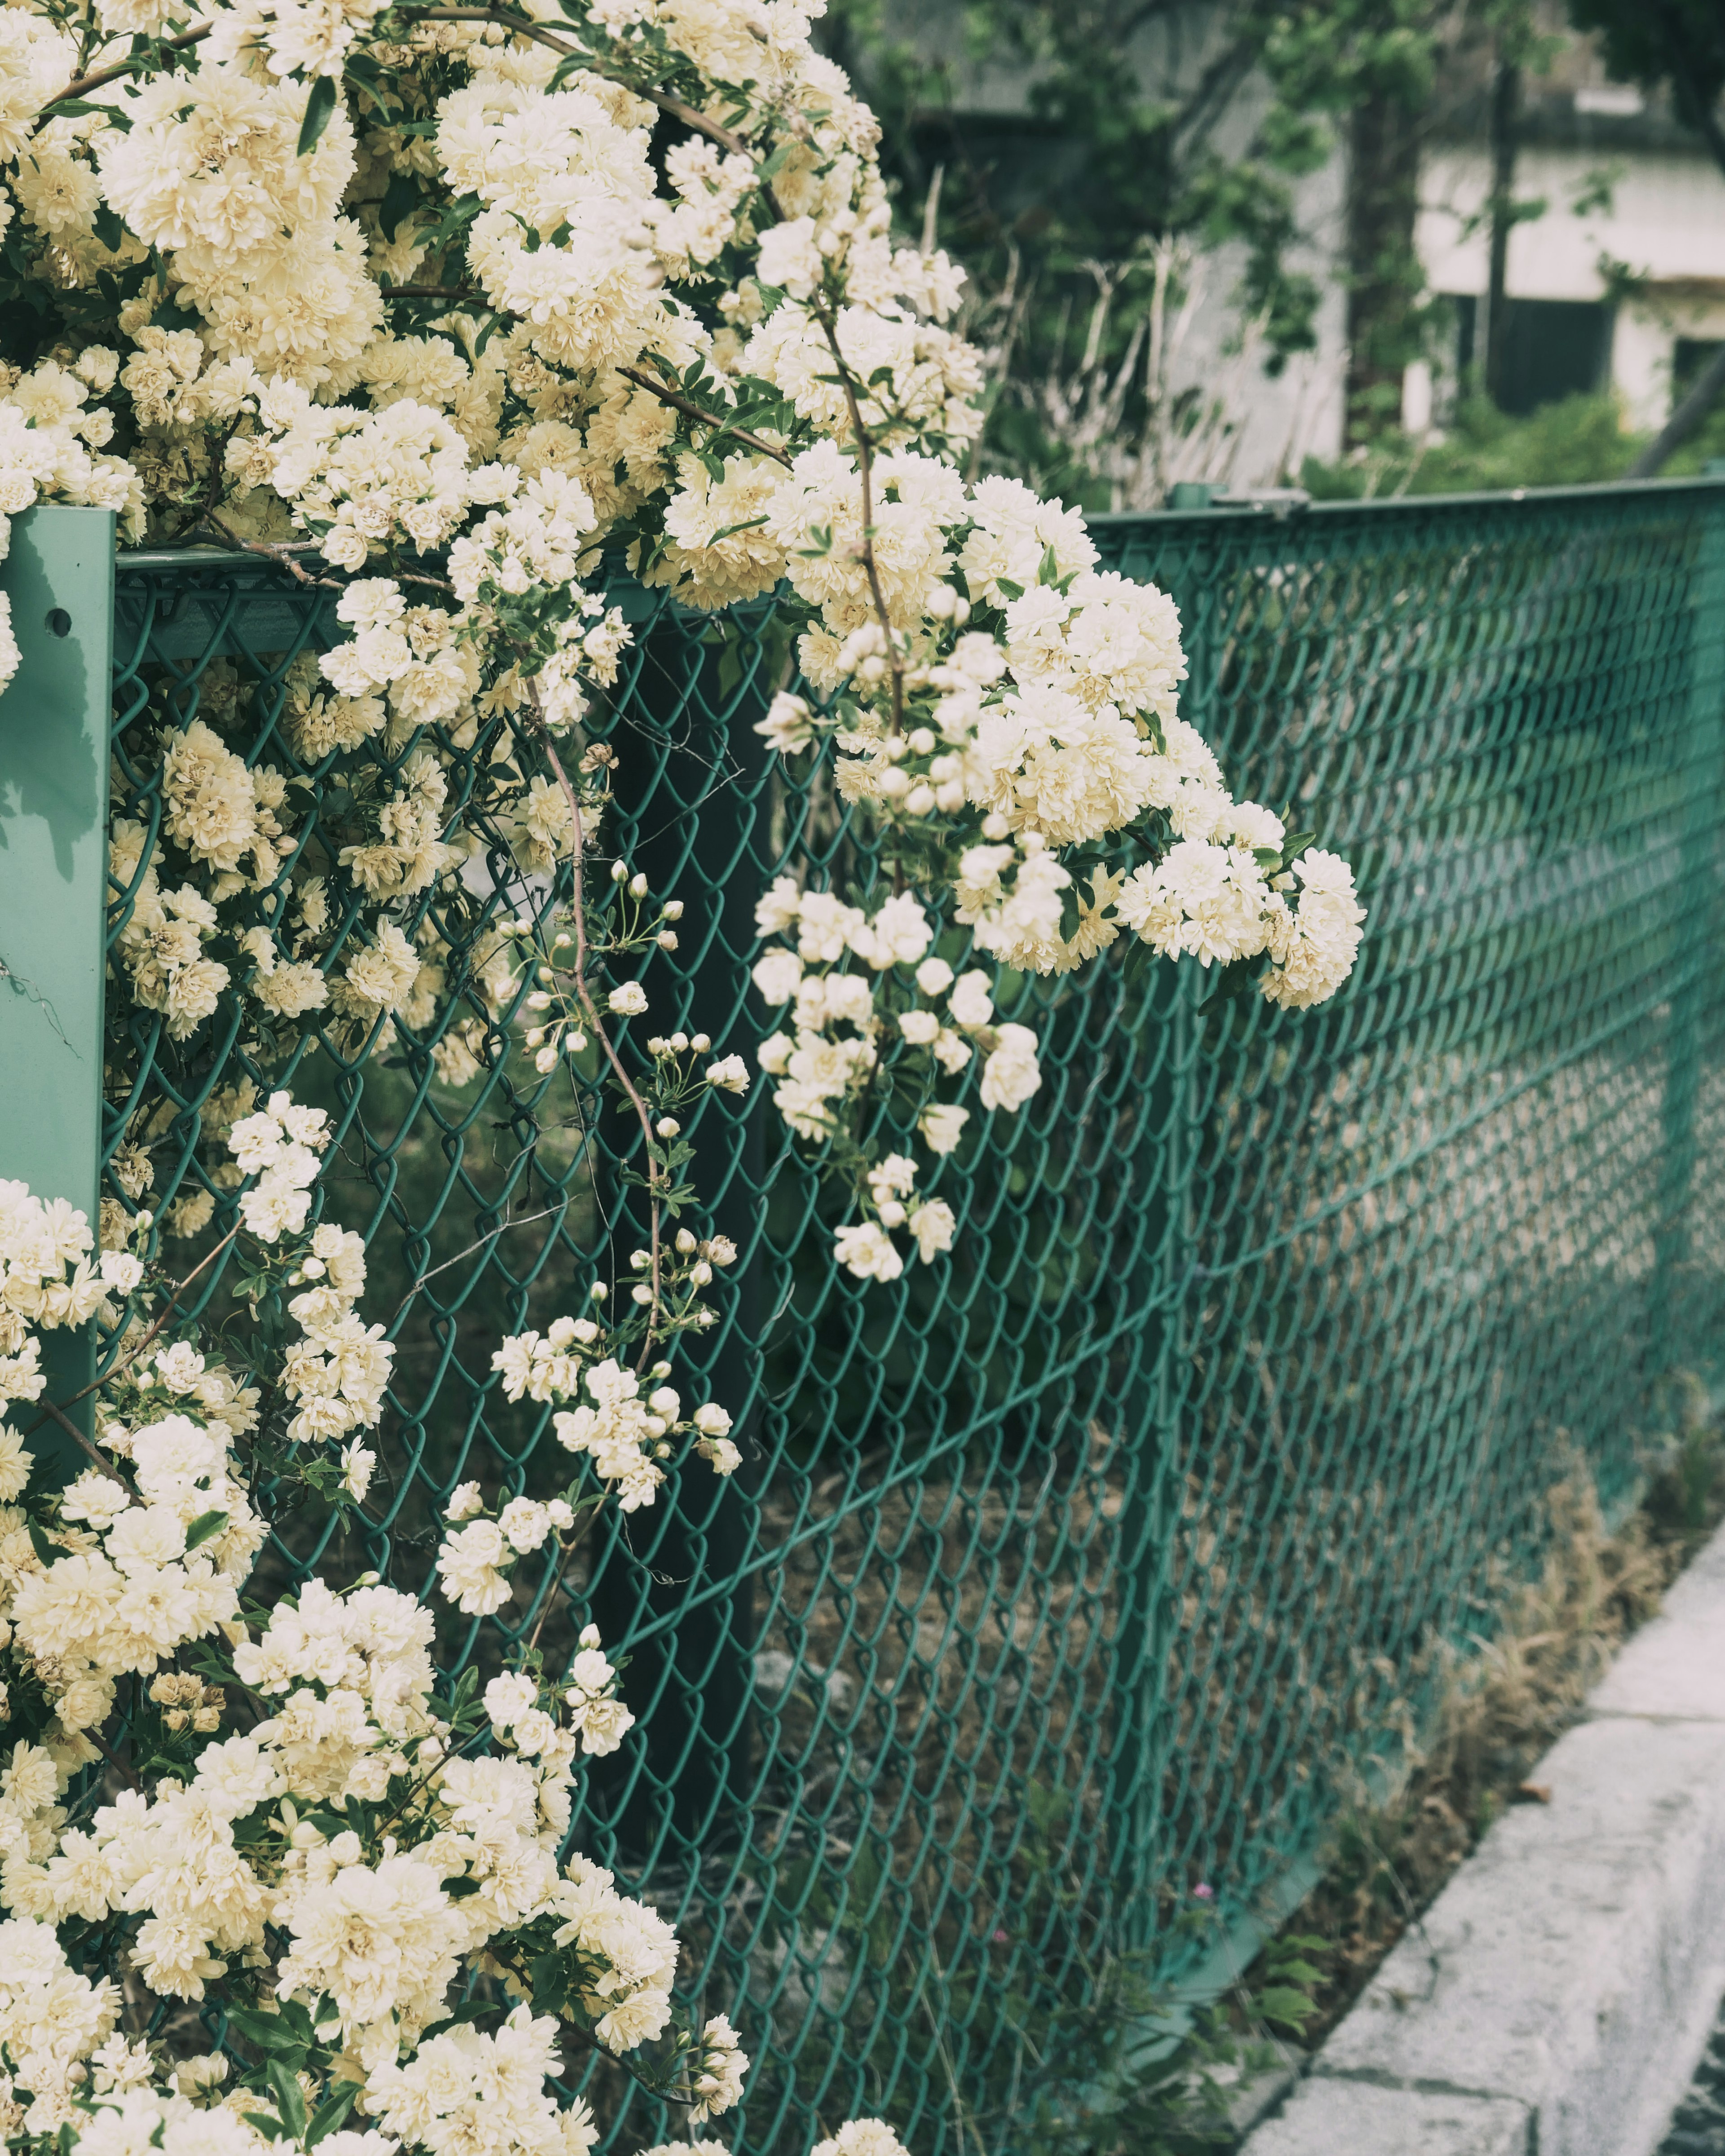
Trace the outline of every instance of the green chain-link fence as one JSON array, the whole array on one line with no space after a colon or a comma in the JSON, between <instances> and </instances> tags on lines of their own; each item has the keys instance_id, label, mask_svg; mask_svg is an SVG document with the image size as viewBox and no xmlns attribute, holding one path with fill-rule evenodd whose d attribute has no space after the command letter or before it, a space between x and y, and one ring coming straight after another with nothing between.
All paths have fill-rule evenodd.
<instances>
[{"instance_id":1,"label":"green chain-link fence","mask_svg":"<svg viewBox=\"0 0 1725 2156\"><path fill-rule=\"evenodd\" d=\"M1674 1372L1711 1373L1725 1340L1725 1250L1703 1170L1725 1140L1720 784L1725 745L1725 488L1697 485L1326 510L1282 520L1231 511L1100 521L1106 561L1173 592L1193 665L1185 703L1240 791L1296 814L1358 866L1372 917L1358 973L1331 1007L1291 1019L1250 1001L1200 1011L1209 982L1137 958L1020 989L1044 1043L1044 1089L942 1170L961 1226L954 1254L883 1287L833 1270L828 1202L765 1101L707 1100L695 1129L701 1188L743 1254L721 1325L696 1351L745 1433L748 1467L728 1488L691 1471L674 1501L622 1524L555 1593L626 1653L640 1743L592 1768L576 1834L680 1926L689 1993L732 2014L755 2060L737 2145L788 2152L859 2112L887 2115L920 2153L1005 2146L1037 2090L1047 2030L1126 1947L1180 1976L1310 1848L1347 1777L1419 1714L1439 1646L1479 1627L1493 1573L1537 1548L1544 1491L1582 1455L1609 1502L1626 1494ZM547 1491L567 1471L539 1411L501 1402L489 1364L499 1333L576 1307L591 1278L627 1268L629 1134L587 1079L542 1079L473 971L524 888L501 842L429 906L444 971L386 1053L319 1050L256 1078L330 1106L341 1136L321 1202L371 1240L367 1310L398 1341L382 1526L362 1548L326 1548L284 1512L265 1578L334 1558L429 1593L437 1506L459 1479ZM611 846L686 904L681 948L645 968L655 1019L748 1050L753 897L775 872L864 881L869 855L822 770L788 779L750 730L786 662L769 606L719 629L631 589L637 641L600 732L622 759ZM115 603L115 775L150 811L152 742L197 711L236 749L300 778L302 844L335 854L352 808L340 756L303 770L278 724L294 654L329 637L329 599L262 563L205 555L122 557ZM230 1004L182 1044L110 998L108 1189L157 1211L207 1191L211 1224L177 1247L195 1263L233 1206L199 1115L248 1073L247 1029ZM553 1584L542 1573L498 1620L444 1630L449 1668L530 1631ZM624 2147L664 2138L669 2122L640 2097L613 2094L605 2113ZM0 747L14 845L29 816L16 738ZM197 1285L212 1322L231 1307L216 1267Z\"/></svg>"}]
</instances>

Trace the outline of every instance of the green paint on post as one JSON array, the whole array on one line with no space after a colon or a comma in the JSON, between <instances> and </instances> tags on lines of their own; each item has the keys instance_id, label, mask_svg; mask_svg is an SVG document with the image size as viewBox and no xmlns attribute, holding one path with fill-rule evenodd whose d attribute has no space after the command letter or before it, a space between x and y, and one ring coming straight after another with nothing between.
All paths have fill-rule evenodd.
<instances>
[{"instance_id":1,"label":"green paint on post","mask_svg":"<svg viewBox=\"0 0 1725 2156\"><path fill-rule=\"evenodd\" d=\"M96 1221L100 1167L108 764L116 522L110 511L44 504L13 520L10 550L0 572L22 663L0 700L0 1176L23 1180L39 1195L66 1199ZM93 1335L45 1334L49 1399L66 1399L94 1375ZM32 1442L39 1457L69 1471L77 1455L64 1435L57 1454L41 1431ZM84 1402L74 1418L90 1432L94 1403Z\"/></svg>"}]
</instances>

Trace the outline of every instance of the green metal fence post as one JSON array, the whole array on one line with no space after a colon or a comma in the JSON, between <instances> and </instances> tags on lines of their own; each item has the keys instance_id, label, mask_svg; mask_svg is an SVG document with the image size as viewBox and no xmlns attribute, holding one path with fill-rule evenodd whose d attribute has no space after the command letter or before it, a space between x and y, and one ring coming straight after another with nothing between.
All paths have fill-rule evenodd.
<instances>
[{"instance_id":1,"label":"green metal fence post","mask_svg":"<svg viewBox=\"0 0 1725 2156\"><path fill-rule=\"evenodd\" d=\"M37 1195L68 1199L96 1224L100 1168L108 773L116 518L110 511L43 504L16 518L0 583L8 600L21 665L0 701L0 1174L26 1182ZM78 1392L94 1375L94 1332L45 1335L49 1399ZM76 1456L64 1434L55 1451L63 1469ZM86 1432L93 1426L93 1401L75 1411ZM38 1436L39 1457L51 1449Z\"/></svg>"},{"instance_id":2,"label":"green metal fence post","mask_svg":"<svg viewBox=\"0 0 1725 2156\"><path fill-rule=\"evenodd\" d=\"M1701 1021L1707 980L1714 960L1712 942L1722 757L1725 742L1725 500L1704 503L1698 514L1687 704L1678 772L1681 824L1679 867L1671 893L1672 976L1661 1112L1662 1148L1657 1188L1648 1381L1656 1388L1670 1378L1688 1337L1683 1315L1685 1276L1692 1258L1690 1198L1697 1156L1697 1123Z\"/></svg>"},{"instance_id":3,"label":"green metal fence post","mask_svg":"<svg viewBox=\"0 0 1725 2156\"><path fill-rule=\"evenodd\" d=\"M1200 985L1189 968L1158 968L1153 990L1162 1034L1153 1122L1160 1153L1145 1247L1154 1346L1145 1345L1142 1428L1137 1437L1135 1527L1122 1548L1122 1571L1134 1583L1129 1621L1122 1626L1117 1681L1122 1693L1114 1772L1115 1830L1125 1840L1115 1868L1127 1910L1127 1941L1135 1950L1149 1948L1161 1927L1158 1892L1170 1869L1163 1815L1175 1732L1167 1664L1178 1630L1173 1568L1181 1504L1181 1417L1185 1389L1182 1366L1189 1349L1187 1311L1193 1269L1190 1185L1195 1136L1197 1034L1194 1014ZM1202 728L1217 690L1213 616L1207 609L1189 618L1183 627L1188 671L1182 709Z\"/></svg>"},{"instance_id":4,"label":"green metal fence post","mask_svg":"<svg viewBox=\"0 0 1725 2156\"><path fill-rule=\"evenodd\" d=\"M620 1543L593 1581L590 1600L602 1633L629 1641L629 1698L643 1724L646 1779L628 1763L596 1774L622 1845L635 1858L659 1847L668 1830L693 1847L731 1833L748 1788L755 1616L751 1553L758 1448L764 1136L758 1087L754 1098L734 1104L719 1093L704 1103L696 1134L706 1214L696 1226L732 1240L742 1260L727 1280L716 1335L689 1348L697 1392L731 1409L746 1465L732 1483L716 1486L703 1466L690 1470L687 1488L638 1536L634 1555ZM755 902L764 881L766 745L754 731L773 690L762 642L771 610L758 608L735 625L732 642L695 643L686 622L668 614L646 637L649 686L611 738L621 754L616 796L629 861L662 896L689 896L676 1004L664 1006L664 1026L708 1035L721 1051L745 1046ZM647 1236L644 1201L627 1187L617 1194L618 1267ZM736 1583L728 1594L683 1609L690 1582L729 1576ZM619 1157L634 1145L627 1118L619 1117Z\"/></svg>"}]
</instances>

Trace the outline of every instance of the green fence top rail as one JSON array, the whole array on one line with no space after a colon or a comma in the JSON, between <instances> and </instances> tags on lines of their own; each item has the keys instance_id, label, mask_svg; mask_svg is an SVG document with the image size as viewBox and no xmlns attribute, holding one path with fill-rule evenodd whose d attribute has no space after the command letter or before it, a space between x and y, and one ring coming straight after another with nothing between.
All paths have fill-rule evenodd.
<instances>
[{"instance_id":1,"label":"green fence top rail","mask_svg":"<svg viewBox=\"0 0 1725 2156\"><path fill-rule=\"evenodd\" d=\"M702 1481L604 1541L561 1587L523 1562L519 1599L492 1620L439 1623L442 1665L491 1664L552 1597L564 1635L588 1612L623 1653L640 1740L591 1767L575 1834L680 1926L686 1989L734 2019L756 2061L736 2141L746 2156L796 2152L845 2116L885 2115L922 2156L1014 2146L1066 2098L1103 1958L1130 1951L1174 1981L1276 1890L1358 1774L1419 1722L1449 1647L1488 1624L1496 1584L1539 1551L1552 1485L1584 1467L1609 1500L1671 1430L1682 1386L1717 1383L1725 1338L1725 1236L1703 1173L1725 1141L1721 759L1725 752L1725 490L1684 484L1094 521L1105 563L1162 581L1180 603L1193 665L1185 698L1244 793L1298 809L1358 866L1371 917L1359 971L1334 1004L1299 1018L1243 1005L1200 1017L1200 978L1108 963L1021 990L1045 1042L1045 1086L1022 1115L951 1159L942 1188L965 1224L954 1254L886 1286L834 1274L819 1188L759 1103L710 1101L697 1134L714 1222L744 1253L704 1380L737 1414L750 1460L732 1486ZM435 915L437 962L389 1038L316 1034L266 1073L230 998L182 1041L114 1000L106 1046L106 1200L150 1207L188 1263L212 1247L234 1203L218 1139L244 1086L288 1082L339 1129L321 1202L370 1240L367 1306L398 1351L382 1450L389 1499L366 1561L425 1592L439 1503L469 1476L537 1493L557 1477L542 1413L500 1399L489 1358L500 1332L553 1317L629 1249L629 1132L589 1086L578 1130L484 990L485 949L520 872L502 836ZM766 1027L749 989L754 894L780 871L840 884L867 872L867 849L819 770L798 779L765 762L751 728L784 664L770 604L748 610L729 637L635 589L636 644L601 731L619 752L618 841L686 910L683 948L651 961L655 1014L744 1051ZM255 557L123 554L116 571L112 766L116 805L170 873L154 803L163 732L201 716L234 752L296 781L304 843L334 860L352 817L338 754L316 757L300 712L330 598ZM608 2136L625 2148L668 2138L670 2123L642 2098L593 2083ZM284 1508L261 1584L277 1592L329 1554ZM216 1267L202 1283L213 1319L228 1308ZM136 876L109 891L122 937Z\"/></svg>"},{"instance_id":2,"label":"green fence top rail","mask_svg":"<svg viewBox=\"0 0 1725 2156\"><path fill-rule=\"evenodd\" d=\"M1178 520L1265 517L1278 521L1344 518L1357 513L1373 518L1453 512L1465 514L1527 508L1537 511L1567 505L1579 512L1675 500L1690 495L1712 499L1725 484L1725 473L1680 478L1423 495L1401 495L1360 500L1317 500L1301 496L1300 490L1274 490L1231 496L1222 485L1209 505L1159 510L1087 512L1086 521L1106 552L1115 533L1139 524L1161 526Z\"/></svg>"}]
</instances>

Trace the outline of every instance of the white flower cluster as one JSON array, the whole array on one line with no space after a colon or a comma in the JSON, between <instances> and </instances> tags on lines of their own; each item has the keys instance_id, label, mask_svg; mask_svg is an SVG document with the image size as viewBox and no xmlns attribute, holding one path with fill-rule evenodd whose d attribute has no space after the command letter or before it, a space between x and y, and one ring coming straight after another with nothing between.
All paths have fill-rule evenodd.
<instances>
[{"instance_id":1,"label":"white flower cluster","mask_svg":"<svg viewBox=\"0 0 1725 2156\"><path fill-rule=\"evenodd\" d=\"M685 1414L680 1394L666 1382L671 1366L660 1361L644 1377L619 1361L608 1330L596 1316L557 1318L543 1336L536 1331L506 1338L493 1358L506 1399L569 1404L551 1417L558 1441L569 1451L586 1456L625 1513L654 1503L681 1440L723 1477L741 1465L741 1453L731 1439L732 1417L720 1404L707 1402ZM500 1606L507 1592L499 1568L510 1559L501 1549L491 1556L492 1536L470 1528L449 1543L444 1593L460 1597L462 1607ZM700 1243L685 1229L660 1291L670 1295L682 1284L691 1296L711 1280L714 1269L735 1262L736 1249L723 1237ZM654 1290L644 1281L637 1285L650 1298Z\"/></svg>"},{"instance_id":2,"label":"white flower cluster","mask_svg":"<svg viewBox=\"0 0 1725 2156\"><path fill-rule=\"evenodd\" d=\"M947 960L929 953L935 931L922 904L908 893L888 897L872 916L828 892L806 891L782 876L757 906L757 929L783 940L756 963L752 979L766 1004L788 1008L793 1032L773 1031L757 1051L762 1069L778 1080L773 1103L793 1132L814 1142L834 1137L847 1106L864 1096L884 1064L911 1082L916 1130L935 1157L955 1151L972 1111L937 1097L938 1086L978 1065L980 1104L986 1110L1016 1111L1041 1085L1035 1033L1019 1024L997 1023L987 973L974 968L957 977ZM870 1216L836 1231L835 1256L854 1275L886 1281L900 1276L904 1262L890 1230L907 1229L923 1262L951 1248L957 1221L947 1202L916 1196L916 1163L894 1153L865 1168L857 1192Z\"/></svg>"},{"instance_id":3,"label":"white flower cluster","mask_svg":"<svg viewBox=\"0 0 1725 2156\"><path fill-rule=\"evenodd\" d=\"M1286 1008L1304 1008L1326 999L1351 972L1365 921L1348 865L1335 855L1313 849L1301 853L1287 870L1267 876L1252 846L1182 840L1153 868L1141 869L1126 881L1117 899L1119 918L1162 956L1191 952L1205 965L1251 958L1267 952L1272 962L1260 984L1266 998ZM1257 841L1273 850L1280 845L1281 826L1271 818L1276 834Z\"/></svg>"},{"instance_id":4,"label":"white flower cluster","mask_svg":"<svg viewBox=\"0 0 1725 2156\"><path fill-rule=\"evenodd\" d=\"M300 2145L316 2078L223 2091L226 2059L173 2059L116 2035L121 1989L69 1969L55 1926L116 1926L131 1971L148 1995L196 2003L244 1970L280 2011L239 2024L264 2048L298 2030L325 2046L326 2087L346 2082L373 2127L318 2135L339 2156L531 2151L584 2156L598 2136L588 2109L558 2098L561 2021L572 2017L620 2058L670 2026L678 1946L670 1928L585 1858L557 1859L572 1821L576 1759L615 1751L633 1722L596 1628L587 1626L561 1677L525 1669L497 1676L453 1717L435 1701L432 1613L374 1578L341 1591L316 1578L249 1623L238 1594L264 1537L232 1450L256 1407L185 1340L157 1348L113 1388L127 1407L101 1426L107 1458L56 1495L0 1509L0 1650L47 1714L0 1769L0 2112L12 2135L71 2136L85 2151L264 2156L271 2131ZM136 1291L143 1269L126 1252L90 1269L89 1225L75 1211L0 1184L0 1318L8 1327L9 1397L33 1399L43 1388L35 1326L78 1322L105 1293ZM174 1768L69 1815L70 1778L105 1753L99 1738L124 1676L147 1678L149 1705ZM280 1094L228 1132L239 1164L300 1190L292 1151L316 1153L324 1124ZM311 1230L291 1261L301 1322L331 1322L317 1297L348 1310L364 1279L358 1239L327 1224ZM747 2062L722 2015L679 2042L693 2116L706 2120L736 2104ZM523 1996L554 1981L557 2013L521 2004L492 2030L444 2027L451 1987L480 1961ZM533 1549L575 1523L569 1502L513 1497L496 1521L513 1549ZM172 1665L211 1640L228 1656L218 1685ZM264 1712L239 1734L224 1732L225 1697L239 1686ZM5 1455L11 1499L25 1495L32 1459L13 1439ZM556 1394L532 1341L516 1344L542 1397ZM467 1485L449 1509L470 1519L484 1501ZM264 1252L284 1233L272 1216L254 1235Z\"/></svg>"},{"instance_id":5,"label":"white flower cluster","mask_svg":"<svg viewBox=\"0 0 1725 2156\"><path fill-rule=\"evenodd\" d=\"M130 512L135 523L142 508L142 490L131 466L117 455L100 454L114 433L114 414L104 406L88 403L112 388L118 369L117 354L105 346L86 346L70 367L49 358L28 372L0 366L0 562L9 551L12 519L44 498ZM0 690L11 680L19 663L8 597L0 593ZM28 75L0 90L0 99L31 94ZM0 53L0 76L23 55ZM10 218L0 215L0 233ZM6 125L0 116L0 140Z\"/></svg>"},{"instance_id":6,"label":"white flower cluster","mask_svg":"<svg viewBox=\"0 0 1725 2156\"><path fill-rule=\"evenodd\" d=\"M109 1434L109 1447L130 1457L129 1486L94 1467L75 1480L62 1502L64 1558L22 1573L13 1586L4 1613L68 1737L74 1739L107 1720L121 1675L154 1673L185 1642L207 1637L238 1614L238 1591L265 1532L238 1479L226 1430L173 1411L136 1430Z\"/></svg>"},{"instance_id":7,"label":"white flower cluster","mask_svg":"<svg viewBox=\"0 0 1725 2156\"><path fill-rule=\"evenodd\" d=\"M1042 1083L1036 1034L996 1009L1000 970L1063 974L1130 933L1164 955L1258 968L1260 993L1291 1007L1332 993L1352 965L1363 918L1345 865L1229 794L1209 750L1178 715L1179 624L1163 595L1103 572L1079 515L957 466L981 427L979 357L948 327L961 280L944 256L895 243L872 117L809 38L814 0L615 0L411 28L369 0L237 0L184 40L164 0L101 0L85 26L46 0L0 9L0 223L40 346L0 373L0 519L55 499L115 508L128 537L320 555L300 574L344 578L336 649L290 663L280 708L233 664L151 675L115 776L116 998L160 1023L115 1029L108 1091L131 1110L93 1261L85 1223L0 1186L0 1399L33 1403L44 1385L35 1327L111 1317L121 1359L102 1398L103 1459L58 1495L34 1491L23 1435L0 1434L0 1650L20 1736L0 1777L0 1894L24 1933L0 1938L0 2111L26 2135L71 2127L98 2156L250 2156L313 2136L307 2108L345 2086L365 2127L319 2122L324 2156L583 2154L593 2123L554 2093L564 2023L621 2056L670 2026L675 1937L581 1857L558 1869L578 1758L611 1750L629 1727L613 1663L588 1636L555 1679L527 1651L478 1697L433 1693L429 1611L375 1581L310 1585L258 1623L238 1597L264 1530L247 1492L282 1474L341 1508L366 1500L393 1350L361 1317L358 1240L312 1216L327 1121L268 1088L316 1034L342 1056L420 1041L444 1084L469 1083L519 1023L543 1086L590 1083L581 1059L647 1011L651 983L619 978L617 956L675 948L675 901L629 923L579 883L569 946L522 947L495 917L452 942L500 875L551 889L606 812L614 754L588 725L629 642L601 588L609 562L707 610L778 589L809 694L781 696L762 731L786 755L830 747L839 795L880 844L891 897L778 885L762 903L758 989L788 1019L761 1051L781 1116L851 1181L838 1262L876 1281L952 1247L960 1222L931 1183L976 1114L1018 1111ZM659 1343L714 1321L700 1293L735 1250L660 1225L693 1152L685 1126L747 1084L739 1057L672 1032L613 1068L636 1116L654 1226L616 1323L590 1312L505 1342L495 1364L508 1398L539 1403L584 1477L552 1497L454 1491L437 1563L444 1599L472 1618L504 1609L521 1556L555 1565L595 1503L651 1504L685 1449L729 1475L740 1460L722 1406L685 1409ZM270 1403L187 1337L157 1342L132 1244L176 1116L138 1083L147 1037L195 1061L230 1026L250 1075L203 1101L193 1182L162 1197L166 1233L198 1236L234 1191L250 1285L299 1330L255 1354ZM219 2066L116 2036L116 1987L70 1974L50 1928L96 1924L146 1995L234 2006L242 2040L268 2059L223 2094ZM675 2055L695 2125L734 2102L745 2063L722 2015ZM66 1806L128 1676L157 1758ZM498 2026L439 2025L458 1983L482 1968L516 2005ZM885 2125L846 2125L820 2156L902 2156ZM266 1712L224 1734L230 1686ZM0 686L17 657L0 621Z\"/></svg>"},{"instance_id":8,"label":"white flower cluster","mask_svg":"<svg viewBox=\"0 0 1725 2156\"><path fill-rule=\"evenodd\" d=\"M439 2156L583 2156L599 2138L589 2109L581 2099L559 2111L545 2085L560 2067L557 2022L521 2006L516 2009L493 2035L465 2026L431 2036L406 2065L382 2066L367 2077L367 2107L377 2115L382 2133Z\"/></svg>"},{"instance_id":9,"label":"white flower cluster","mask_svg":"<svg viewBox=\"0 0 1725 2156\"><path fill-rule=\"evenodd\" d=\"M596 588L607 547L687 604L716 609L778 588L820 715L787 691L761 730L788 754L831 736L840 794L875 822L901 891L844 945L862 969L813 957L829 893L762 968L769 997L802 961L776 1097L794 1132L845 1156L864 1214L845 1260L880 1276L896 1214L926 1254L942 1248L941 1214L869 1176L902 1154L871 1129L868 1102L886 1037L948 1076L976 1055L984 1108L1017 1106L1036 1086L1035 1042L1011 1019L982 1034L904 994L900 970L929 963L938 937L1016 972L1066 973L1132 933L1163 954L1257 968L1260 993L1287 1007L1322 1000L1347 976L1363 920L1345 869L1227 791L1212 753L1176 709L1186 664L1167 596L1101 570L1081 516L1004 477L966 482L957 462L980 426L978 356L947 327L963 278L944 258L895 241L872 117L809 39L810 9L747 0L596 0L559 23L574 64L532 23L442 26L400 44L372 0L251 0L219 11L194 68L161 53L59 117L40 104L85 61L42 0L26 0L7 37L26 95L0 124L44 285L87 291L122 262L134 295L73 331L0 401L0 501L113 499L136 527L265 546L300 531L353 580L338 603L348 640L294 674L280 737L306 761L353 760L311 844L290 811L288 775L241 749L242 687L140 742L122 786L114 864L130 908L118 946L131 995L184 1042L237 998L256 1029L247 1049L264 1070L316 1024L345 1052L424 1027L446 1080L470 1077L487 1052L483 1022L436 1023L449 978L434 906L408 913L501 835L524 875L543 878L575 851L575 821L603 813L609 780L582 744L577 805L542 765L542 736L571 736L616 674L629 630ZM377 126L339 85L355 67L420 117L408 133ZM592 1034L586 1010L530 1028L547 1078ZM103 0L116 37L160 27L157 0ZM688 134L663 147L648 78L673 83ZM952 1134L959 1106L927 1092L924 1136ZM509 983L481 952L482 997L498 1017ZM623 1403L586 1404L608 1431Z\"/></svg>"}]
</instances>

